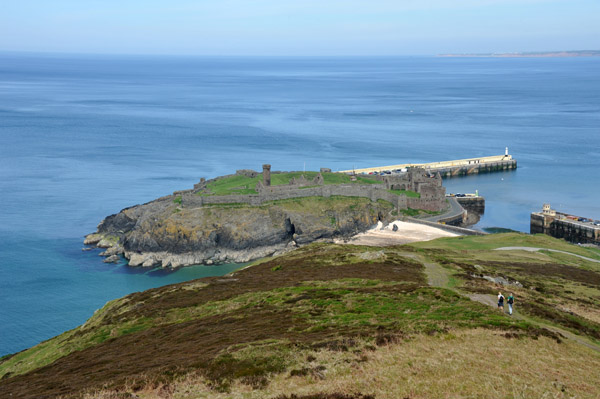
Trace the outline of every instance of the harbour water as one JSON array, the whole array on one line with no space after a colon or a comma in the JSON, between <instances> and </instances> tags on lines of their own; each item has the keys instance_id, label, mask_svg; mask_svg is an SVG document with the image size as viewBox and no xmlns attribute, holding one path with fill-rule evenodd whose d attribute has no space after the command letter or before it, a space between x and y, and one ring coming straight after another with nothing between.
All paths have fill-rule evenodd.
<instances>
[{"instance_id":1,"label":"harbour water","mask_svg":"<svg viewBox=\"0 0 600 399\"><path fill-rule=\"evenodd\" d=\"M486 212L477 228L502 227L528 232L530 212L547 202L560 211L600 219L600 179L597 174L600 146L600 58L443 58L427 57L369 58L276 58L124 57L20 54L0 53L0 342L0 355L18 351L81 324L108 300L136 291L194 278L227 273L239 265L200 266L169 272L103 264L95 251L81 252L83 235L93 231L102 218L125 207L193 186L201 177L211 177L271 162L274 170L316 170L325 166L335 170L413 162L427 162L502 154L506 145L519 163L518 170L446 180L448 192L475 192L486 197Z\"/></svg>"}]
</instances>

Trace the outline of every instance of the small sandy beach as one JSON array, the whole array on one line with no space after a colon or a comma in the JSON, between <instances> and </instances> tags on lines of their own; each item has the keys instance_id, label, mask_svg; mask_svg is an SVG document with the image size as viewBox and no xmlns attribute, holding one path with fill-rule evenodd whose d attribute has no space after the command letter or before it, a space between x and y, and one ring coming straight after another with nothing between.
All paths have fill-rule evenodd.
<instances>
[{"instance_id":1,"label":"small sandy beach","mask_svg":"<svg viewBox=\"0 0 600 399\"><path fill-rule=\"evenodd\" d=\"M377 226L363 233L360 233L348 240L343 240L339 239L334 242L341 244L349 244L375 246L387 246L403 244L419 241L427 241L442 237L454 237L459 235L457 234L448 232L444 230L429 226L401 221L397 220L384 226L380 221ZM394 224L398 227L397 231L393 231Z\"/></svg>"}]
</instances>

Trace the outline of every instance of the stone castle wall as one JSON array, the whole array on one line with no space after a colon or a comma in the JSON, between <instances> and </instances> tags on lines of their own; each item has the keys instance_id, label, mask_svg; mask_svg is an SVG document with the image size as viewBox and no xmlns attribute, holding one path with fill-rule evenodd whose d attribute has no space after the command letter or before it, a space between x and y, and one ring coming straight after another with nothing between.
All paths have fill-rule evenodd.
<instances>
[{"instance_id":1,"label":"stone castle wall","mask_svg":"<svg viewBox=\"0 0 600 399\"><path fill-rule=\"evenodd\" d=\"M323 175L319 174L313 179L309 180L303 177L292 179L288 185L270 186L270 174L280 172L270 171L270 165L264 164L263 169L263 181L258 181L257 188L258 194L217 196L213 195L197 195L196 193L206 188L207 184L214 180L208 180L202 179L200 183L194 186L194 190L187 190L173 193L182 197L182 207L195 207L207 205L239 203L257 206L269 201L284 200L293 198L343 196L368 198L373 201L382 200L390 202L400 210L409 208L439 211L445 208L445 189L442 185L442 180L439 174L434 176L419 168L411 169L407 174L399 175L371 176L382 184L354 184L324 185ZM414 198L395 194L387 191L392 189L408 190L418 192L421 198ZM250 170L238 170L236 174L251 177L258 176L258 172Z\"/></svg>"},{"instance_id":2,"label":"stone castle wall","mask_svg":"<svg viewBox=\"0 0 600 399\"><path fill-rule=\"evenodd\" d=\"M341 184L343 185L327 185L315 187L299 188L288 188L285 190L264 190L260 194L238 195L210 196L201 196L188 192L181 195L183 207L197 207L206 205L239 203L257 206L270 201L282 200L307 197L324 197L339 196L369 198L372 201L383 200L390 202L400 210L410 208L438 211L444 208L445 204L444 197L432 198L412 198L388 192L385 188L377 185Z\"/></svg>"}]
</instances>

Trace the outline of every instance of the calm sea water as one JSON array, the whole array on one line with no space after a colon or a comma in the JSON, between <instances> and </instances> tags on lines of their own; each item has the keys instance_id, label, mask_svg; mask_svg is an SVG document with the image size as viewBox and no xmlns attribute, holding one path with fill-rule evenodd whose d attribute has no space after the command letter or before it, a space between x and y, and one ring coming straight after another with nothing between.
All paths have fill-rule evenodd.
<instances>
[{"instance_id":1,"label":"calm sea water","mask_svg":"<svg viewBox=\"0 0 600 399\"><path fill-rule=\"evenodd\" d=\"M0 354L18 351L81 324L106 301L135 291L200 277L227 273L238 266L190 267L172 273L102 264L98 251L81 252L83 234L92 232L104 216L180 189L189 188L202 177L212 177L243 168L259 169L263 163L271 163L276 170L341 169L408 162L422 162L501 154L507 145L519 162L518 171L447 180L448 191L479 192L487 198L487 210L478 227L504 227L528 232L529 213L547 202L561 210L600 219L598 163L600 154L600 58L540 59L396 58L190 58L73 56L0 54L0 349Z\"/></svg>"}]
</instances>

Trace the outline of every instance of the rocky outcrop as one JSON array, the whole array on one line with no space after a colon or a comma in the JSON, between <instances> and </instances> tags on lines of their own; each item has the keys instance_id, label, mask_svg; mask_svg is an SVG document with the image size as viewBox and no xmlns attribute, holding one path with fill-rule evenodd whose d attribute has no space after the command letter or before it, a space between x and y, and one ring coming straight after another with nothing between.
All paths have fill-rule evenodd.
<instances>
[{"instance_id":1,"label":"rocky outcrop","mask_svg":"<svg viewBox=\"0 0 600 399\"><path fill-rule=\"evenodd\" d=\"M172 268L196 264L241 263L271 255L284 253L298 246L318 240L348 237L367 230L380 220L389 221L395 218L392 214L395 206L385 201L372 201L366 198L344 197L319 198L313 197L279 201L258 206L239 204L225 204L190 207L183 206L175 196L167 196L149 203L128 208L106 218L98 225L97 233L87 235L84 243L107 249L100 254L114 260L120 253L129 261L129 265L151 267L159 266Z\"/></svg>"},{"instance_id":2,"label":"rocky outcrop","mask_svg":"<svg viewBox=\"0 0 600 399\"><path fill-rule=\"evenodd\" d=\"M117 255L109 255L111 256L107 256L105 260L102 262L107 263L117 263L120 261L120 257Z\"/></svg>"}]
</instances>

